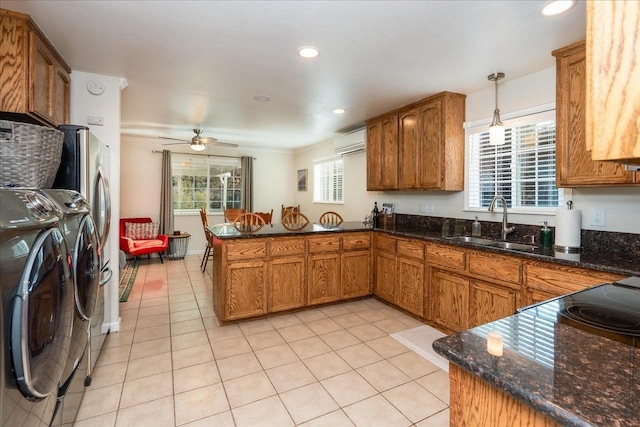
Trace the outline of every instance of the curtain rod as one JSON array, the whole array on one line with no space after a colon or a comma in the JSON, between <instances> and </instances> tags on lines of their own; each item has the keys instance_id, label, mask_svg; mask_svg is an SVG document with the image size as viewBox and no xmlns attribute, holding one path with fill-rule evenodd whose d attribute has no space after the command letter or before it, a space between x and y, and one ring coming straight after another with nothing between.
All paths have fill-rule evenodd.
<instances>
[{"instance_id":1,"label":"curtain rod","mask_svg":"<svg viewBox=\"0 0 640 427\"><path fill-rule=\"evenodd\" d=\"M208 154L192 153L172 152L170 153L175 154L181 154L189 156L194 156L192 155L199 156L214 157L233 158L240 159L243 157L241 156L236 156L220 155ZM156 150L152 150L152 153L158 153L162 154L162 151ZM252 159L256 160L256 157L252 157Z\"/></svg>"}]
</instances>

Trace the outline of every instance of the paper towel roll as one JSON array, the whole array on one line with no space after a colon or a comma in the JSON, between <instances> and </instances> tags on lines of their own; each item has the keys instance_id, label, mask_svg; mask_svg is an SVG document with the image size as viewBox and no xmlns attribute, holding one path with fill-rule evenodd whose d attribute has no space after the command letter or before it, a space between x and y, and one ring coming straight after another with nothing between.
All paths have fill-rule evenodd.
<instances>
[{"instance_id":1,"label":"paper towel roll","mask_svg":"<svg viewBox=\"0 0 640 427\"><path fill-rule=\"evenodd\" d=\"M559 247L576 248L580 248L581 242L581 210L558 209L556 213L555 245Z\"/></svg>"}]
</instances>

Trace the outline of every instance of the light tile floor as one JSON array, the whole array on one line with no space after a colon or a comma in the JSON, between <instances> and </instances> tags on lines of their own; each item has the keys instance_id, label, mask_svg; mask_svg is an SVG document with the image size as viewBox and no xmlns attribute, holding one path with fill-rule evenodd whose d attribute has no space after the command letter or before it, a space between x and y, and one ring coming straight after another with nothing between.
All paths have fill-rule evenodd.
<instances>
[{"instance_id":1,"label":"light tile floor","mask_svg":"<svg viewBox=\"0 0 640 427\"><path fill-rule=\"evenodd\" d=\"M94 372L92 385L87 389L74 425L78 427L125 426L295 426L410 426L429 427L449 425L449 383L447 374L392 338L388 334L422 325L419 321L372 298L235 324L220 326L213 313L210 272L201 273L199 256L188 256L183 260L142 260L129 301L120 304L121 330L108 336Z\"/></svg>"}]
</instances>

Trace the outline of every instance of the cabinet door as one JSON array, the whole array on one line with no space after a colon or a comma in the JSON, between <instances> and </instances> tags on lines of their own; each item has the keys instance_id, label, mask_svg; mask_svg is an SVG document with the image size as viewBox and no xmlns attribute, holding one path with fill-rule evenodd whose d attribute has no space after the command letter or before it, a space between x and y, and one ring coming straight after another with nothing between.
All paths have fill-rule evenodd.
<instances>
[{"instance_id":1,"label":"cabinet door","mask_svg":"<svg viewBox=\"0 0 640 427\"><path fill-rule=\"evenodd\" d=\"M54 74L53 92L53 120L56 125L65 124L69 124L70 98L70 75L57 63Z\"/></svg>"},{"instance_id":2,"label":"cabinet door","mask_svg":"<svg viewBox=\"0 0 640 427\"><path fill-rule=\"evenodd\" d=\"M468 321L469 293L469 280L456 276L444 271L433 269L431 273L431 292L433 320L437 323L450 329L457 332L467 329Z\"/></svg>"},{"instance_id":3,"label":"cabinet door","mask_svg":"<svg viewBox=\"0 0 640 427\"><path fill-rule=\"evenodd\" d=\"M382 189L382 160L383 156L382 151L382 120L380 119L367 123L367 147L366 151L367 173L367 190L378 190Z\"/></svg>"},{"instance_id":4,"label":"cabinet door","mask_svg":"<svg viewBox=\"0 0 640 427\"><path fill-rule=\"evenodd\" d=\"M381 177L382 189L398 189L398 183L397 179L398 169L398 115L391 116L382 118L382 140Z\"/></svg>"},{"instance_id":5,"label":"cabinet door","mask_svg":"<svg viewBox=\"0 0 640 427\"><path fill-rule=\"evenodd\" d=\"M418 167L420 152L419 145L417 112L416 108L399 114L398 120L399 126L398 145L399 163L398 172L398 185L400 189L415 189L419 188L418 179L419 172Z\"/></svg>"},{"instance_id":6,"label":"cabinet door","mask_svg":"<svg viewBox=\"0 0 640 427\"><path fill-rule=\"evenodd\" d=\"M228 263L227 268L226 293L224 303L225 320L237 319L261 315L266 313L266 289L267 267L265 262L261 261L255 261L251 262L242 262Z\"/></svg>"},{"instance_id":7,"label":"cabinet door","mask_svg":"<svg viewBox=\"0 0 640 427\"><path fill-rule=\"evenodd\" d=\"M54 87L53 89L54 79L55 61L51 52L45 44L39 39L35 33L31 33L30 37L31 45L31 54L30 85L31 89L30 106L30 110L39 116L53 122L53 99Z\"/></svg>"},{"instance_id":8,"label":"cabinet door","mask_svg":"<svg viewBox=\"0 0 640 427\"><path fill-rule=\"evenodd\" d=\"M420 107L418 113L420 149L418 153L418 175L419 187L423 189L441 189L443 185L442 180L443 169L442 161L443 157L442 148L443 140L441 115L442 117L442 100L437 100Z\"/></svg>"},{"instance_id":9,"label":"cabinet door","mask_svg":"<svg viewBox=\"0 0 640 427\"><path fill-rule=\"evenodd\" d=\"M376 254L376 270L375 295L391 303L396 303L396 255L380 252Z\"/></svg>"},{"instance_id":10,"label":"cabinet door","mask_svg":"<svg viewBox=\"0 0 640 427\"><path fill-rule=\"evenodd\" d=\"M342 292L341 296L343 299L369 295L371 286L371 274L370 255L369 251L358 251L356 252L346 252L342 254L341 278L342 288Z\"/></svg>"},{"instance_id":11,"label":"cabinet door","mask_svg":"<svg viewBox=\"0 0 640 427\"><path fill-rule=\"evenodd\" d=\"M323 254L321 255L314 255L309 257L309 267L308 300L309 305L317 304L335 301L340 299L340 254Z\"/></svg>"},{"instance_id":12,"label":"cabinet door","mask_svg":"<svg viewBox=\"0 0 640 427\"><path fill-rule=\"evenodd\" d=\"M285 258L278 258L271 260L269 272L268 312L274 312L292 309L304 306L306 301L305 294L306 282L305 257L287 257Z\"/></svg>"},{"instance_id":13,"label":"cabinet door","mask_svg":"<svg viewBox=\"0 0 640 427\"><path fill-rule=\"evenodd\" d=\"M473 327L512 315L518 307L519 297L517 290L481 281L472 280L470 283L470 322L468 327Z\"/></svg>"},{"instance_id":14,"label":"cabinet door","mask_svg":"<svg viewBox=\"0 0 640 427\"><path fill-rule=\"evenodd\" d=\"M423 317L424 313L424 290L425 286L424 279L424 264L414 260L398 257L397 262L397 281L398 283L397 304L406 310L418 316Z\"/></svg>"},{"instance_id":15,"label":"cabinet door","mask_svg":"<svg viewBox=\"0 0 640 427\"><path fill-rule=\"evenodd\" d=\"M632 172L625 171L623 165L610 162L595 161L591 159L591 152L587 151L585 110L586 106L586 60L585 43L581 42L553 52L556 57L557 72L556 77L556 182L557 187L597 186L605 185L633 183L634 177Z\"/></svg>"}]
</instances>

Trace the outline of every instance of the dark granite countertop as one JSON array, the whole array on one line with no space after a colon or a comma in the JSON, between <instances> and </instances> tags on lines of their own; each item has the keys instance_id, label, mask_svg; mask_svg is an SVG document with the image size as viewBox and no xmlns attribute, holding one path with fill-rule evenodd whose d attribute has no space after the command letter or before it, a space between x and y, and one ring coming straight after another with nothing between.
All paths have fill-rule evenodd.
<instances>
[{"instance_id":1,"label":"dark granite countertop","mask_svg":"<svg viewBox=\"0 0 640 427\"><path fill-rule=\"evenodd\" d=\"M290 229L281 224L267 224L259 230L252 232L242 232L237 229L231 224L218 224L207 227L217 238L222 239L254 238L298 235L355 231L370 231L373 229L369 226L365 226L361 221L345 221L338 225L330 227L315 223L310 223L299 229Z\"/></svg>"},{"instance_id":2,"label":"dark granite countertop","mask_svg":"<svg viewBox=\"0 0 640 427\"><path fill-rule=\"evenodd\" d=\"M584 249L579 253L573 254L556 252L540 248L535 252L525 252L486 246L452 240L442 237L440 232L428 230L413 226L396 226L392 225L375 229L395 236L413 238L486 251L496 253L514 255L529 259L550 262L628 276L640 276L640 257L636 252ZM373 228L364 225L361 221L346 221L335 227L328 227L315 223L310 223L298 230L291 230L286 228L281 224L269 224L255 232L241 232L229 224L221 224L209 226L209 230L219 239L253 238L341 232L358 231L369 231Z\"/></svg>"},{"instance_id":3,"label":"dark granite countertop","mask_svg":"<svg viewBox=\"0 0 640 427\"><path fill-rule=\"evenodd\" d=\"M530 310L434 341L433 349L452 362L498 388L507 394L564 425L571 426L640 426L640 349L589 333L553 320L534 315ZM499 357L488 354L486 336L489 331L497 331L503 336L504 354Z\"/></svg>"},{"instance_id":4,"label":"dark granite countertop","mask_svg":"<svg viewBox=\"0 0 640 427\"><path fill-rule=\"evenodd\" d=\"M530 259L550 262L628 276L640 276L640 255L630 252L625 252L623 247L620 251L583 249L580 253L568 253L556 252L550 249L537 248L536 252L526 252L475 244L452 240L442 236L440 231L431 231L409 226L388 226L378 229L392 235L415 238L469 248L482 250L495 253L508 254Z\"/></svg>"}]
</instances>

